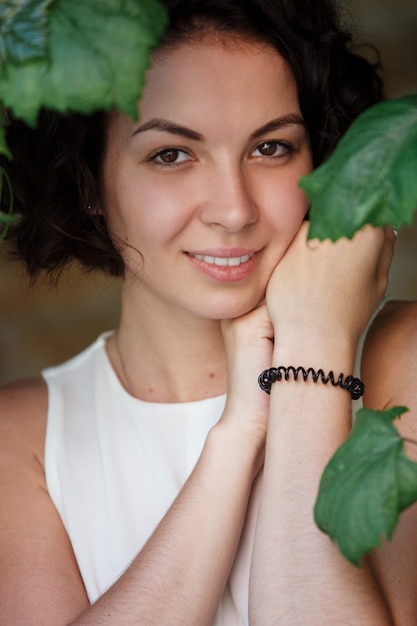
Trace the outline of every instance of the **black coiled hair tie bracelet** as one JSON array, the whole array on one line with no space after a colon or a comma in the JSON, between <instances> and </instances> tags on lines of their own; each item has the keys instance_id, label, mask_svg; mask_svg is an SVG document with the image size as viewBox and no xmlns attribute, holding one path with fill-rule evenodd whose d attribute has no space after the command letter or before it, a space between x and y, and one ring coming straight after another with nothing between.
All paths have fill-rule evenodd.
<instances>
[{"instance_id":1,"label":"black coiled hair tie bracelet","mask_svg":"<svg viewBox=\"0 0 417 626\"><path fill-rule=\"evenodd\" d=\"M333 386L337 386L346 390L351 394L352 400L357 400L364 394L364 384L360 379L350 375L345 377L342 372L336 380L332 371L325 375L323 370L319 369L317 372L312 368L305 369L304 367L284 366L280 366L266 369L259 375L258 379L259 387L269 395L272 383L283 380L288 381L291 373L292 379L296 381L300 374L305 382L310 377L314 383L319 382L326 384L330 382Z\"/></svg>"}]
</instances>

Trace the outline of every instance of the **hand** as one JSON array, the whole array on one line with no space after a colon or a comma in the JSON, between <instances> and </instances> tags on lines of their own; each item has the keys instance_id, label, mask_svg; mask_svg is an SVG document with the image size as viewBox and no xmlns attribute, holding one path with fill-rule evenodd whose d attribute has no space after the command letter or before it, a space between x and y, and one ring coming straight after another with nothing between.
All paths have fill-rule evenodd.
<instances>
[{"instance_id":1,"label":"hand","mask_svg":"<svg viewBox=\"0 0 417 626\"><path fill-rule=\"evenodd\" d=\"M226 351L228 372L227 399L223 420L235 423L252 437L257 446L263 446L266 435L269 406L269 396L262 391L257 382L259 374L265 369L271 367L273 344L273 328L264 304L254 310L241 317L231 320L222 320L222 328Z\"/></svg>"},{"instance_id":2,"label":"hand","mask_svg":"<svg viewBox=\"0 0 417 626\"><path fill-rule=\"evenodd\" d=\"M349 337L355 346L369 319L384 293L387 285L389 268L392 259L395 237L391 228L379 229L368 226L356 233L352 240L340 239L336 242L315 240L307 241L308 222L305 221L272 275L267 288L266 301L269 314L277 333L298 342L307 336L315 335L321 340L336 341L339 336Z\"/></svg>"}]
</instances>

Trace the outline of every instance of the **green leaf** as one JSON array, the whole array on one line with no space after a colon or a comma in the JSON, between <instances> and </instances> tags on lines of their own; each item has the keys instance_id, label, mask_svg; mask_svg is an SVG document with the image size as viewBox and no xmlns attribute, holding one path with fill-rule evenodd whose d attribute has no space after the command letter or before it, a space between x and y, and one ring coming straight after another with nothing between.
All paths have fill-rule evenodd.
<instances>
[{"instance_id":1,"label":"green leaf","mask_svg":"<svg viewBox=\"0 0 417 626\"><path fill-rule=\"evenodd\" d=\"M19 64L29 60L42 58L46 56L48 16L48 9L53 0L3 0L0 5L0 72L7 63Z\"/></svg>"},{"instance_id":2,"label":"green leaf","mask_svg":"<svg viewBox=\"0 0 417 626\"><path fill-rule=\"evenodd\" d=\"M384 411L375 411L365 408L358 411L353 429L348 439L336 452L328 464L322 476L314 512L316 524L337 543L342 553L348 560L357 565L361 557L372 549L379 546L383 537L390 539L401 512L417 499L417 464L408 459L404 453L404 444L392 421L409 409L400 406Z\"/></svg>"},{"instance_id":3,"label":"green leaf","mask_svg":"<svg viewBox=\"0 0 417 626\"><path fill-rule=\"evenodd\" d=\"M149 55L163 31L166 23L166 11L157 0L55 0L49 10L49 38L46 58L30 60L18 65L9 62L0 76L0 99L4 105L11 108L16 116L31 124L35 124L39 110L43 107L65 112L76 111L82 113L117 108L133 117L137 117L137 101L144 83L145 72L149 65Z\"/></svg>"},{"instance_id":4,"label":"green leaf","mask_svg":"<svg viewBox=\"0 0 417 626\"><path fill-rule=\"evenodd\" d=\"M329 159L309 175L302 178L299 185L306 191L311 203L309 237L335 240L343 236L350 238L367 223L377 226L411 224L414 212L417 208L417 93L375 105L359 116L346 133Z\"/></svg>"}]
</instances>

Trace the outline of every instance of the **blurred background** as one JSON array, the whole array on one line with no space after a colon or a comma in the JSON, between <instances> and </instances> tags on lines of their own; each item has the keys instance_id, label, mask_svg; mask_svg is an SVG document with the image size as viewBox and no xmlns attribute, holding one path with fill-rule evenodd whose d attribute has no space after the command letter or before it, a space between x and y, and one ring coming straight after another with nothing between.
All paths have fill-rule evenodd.
<instances>
[{"instance_id":1,"label":"blurred background","mask_svg":"<svg viewBox=\"0 0 417 626\"><path fill-rule=\"evenodd\" d=\"M120 281L97 274L87 274L74 267L64 273L57 288L51 288L43 284L30 287L20 266L6 261L0 245L0 383L38 373L41 368L58 363L82 350L102 331L113 328L117 323L119 312ZM380 51L383 70L389 97L397 97L407 93L417 93L417 0L340 0L343 10L354 15L356 24L356 41L362 42L366 41L376 45ZM403 299L417 299L417 217L412 227L403 227L398 237L388 290L388 297Z\"/></svg>"}]
</instances>

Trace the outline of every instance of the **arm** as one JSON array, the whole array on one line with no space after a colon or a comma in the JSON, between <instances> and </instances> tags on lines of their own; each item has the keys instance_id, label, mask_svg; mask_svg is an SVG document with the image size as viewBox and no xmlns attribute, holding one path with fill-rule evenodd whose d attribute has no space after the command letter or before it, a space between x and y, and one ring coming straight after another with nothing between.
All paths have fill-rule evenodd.
<instances>
[{"instance_id":1,"label":"arm","mask_svg":"<svg viewBox=\"0 0 417 626\"><path fill-rule=\"evenodd\" d=\"M329 459L346 438L351 428L351 395L341 388L301 381L276 382L272 385L269 421L265 457L263 488L251 570L250 613L252 626L268 624L323 626L341 624L381 625L391 623L384 602L368 567L356 568L343 558L334 544L316 528L313 518L313 508L321 475ZM300 365L347 375L352 373L357 341L368 319L383 293L392 252L392 241L385 242L383 231L366 230L357 234L352 242L341 240L335 244L329 242L305 244L305 226L296 238L272 276L267 292L267 304L275 331L273 365Z\"/></svg>"},{"instance_id":2,"label":"arm","mask_svg":"<svg viewBox=\"0 0 417 626\"><path fill-rule=\"evenodd\" d=\"M32 395L28 386L4 390L0 402L4 412L0 422L0 552L1 624L8 624L102 624L113 624L195 625L211 624L227 580L240 535L252 482L262 463L269 400L253 405L253 393L257 386L255 373L266 359L271 360L271 326L263 308L248 315L259 330L261 349L257 357L247 336L248 325L237 324L228 341L243 347L243 354L234 351L235 364L245 364L241 371L234 370L241 382L248 381L246 394L230 394L223 417L209 434L200 459L189 480L147 544L118 582L90 608L67 536L47 493L42 466L46 403L46 391L41 381Z\"/></svg>"},{"instance_id":3,"label":"arm","mask_svg":"<svg viewBox=\"0 0 417 626\"><path fill-rule=\"evenodd\" d=\"M68 538L47 492L43 473L43 447L47 398L44 382L40 379L12 385L0 391L0 572L0 622L6 626L17 624L53 624L57 625L67 623L89 604Z\"/></svg>"},{"instance_id":4,"label":"arm","mask_svg":"<svg viewBox=\"0 0 417 626\"><path fill-rule=\"evenodd\" d=\"M366 406L380 410L399 405L406 405L410 411L399 418L394 424L404 438L417 441L417 302L389 302L375 319L368 333L364 346L362 366L362 375L366 385L364 400ZM383 549L375 550L370 557L372 566L398 624L411 626L417 623L417 602L416 598L417 580L416 560L412 557L417 553L417 503L402 512L391 541L384 545ZM405 449L407 456L417 463L417 445L407 443Z\"/></svg>"},{"instance_id":5,"label":"arm","mask_svg":"<svg viewBox=\"0 0 417 626\"><path fill-rule=\"evenodd\" d=\"M250 488L255 471L255 456L249 448L256 448L250 440L237 437L235 432L225 424L221 424L210 432L202 454L189 480L153 535L122 578L88 610L72 623L76 625L92 624L150 624L172 626L186 624L198 626L212 624L230 569L240 536Z\"/></svg>"}]
</instances>

